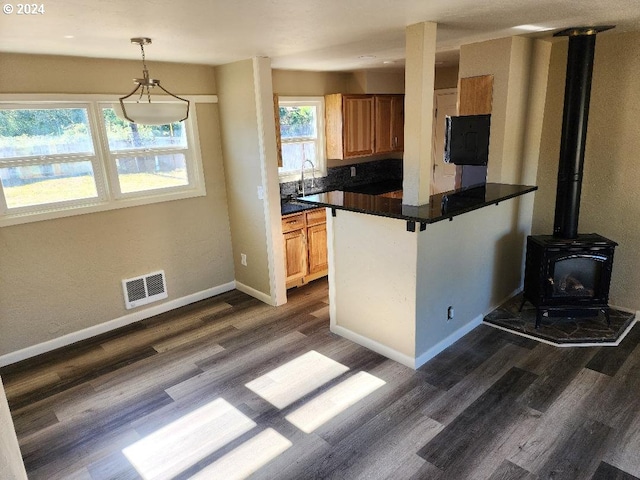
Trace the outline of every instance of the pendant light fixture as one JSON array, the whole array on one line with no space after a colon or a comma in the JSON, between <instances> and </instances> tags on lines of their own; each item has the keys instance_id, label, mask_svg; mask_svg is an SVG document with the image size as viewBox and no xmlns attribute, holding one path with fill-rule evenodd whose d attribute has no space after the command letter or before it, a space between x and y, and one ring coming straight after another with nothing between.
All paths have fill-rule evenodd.
<instances>
[{"instance_id":1,"label":"pendant light fixture","mask_svg":"<svg viewBox=\"0 0 640 480\"><path fill-rule=\"evenodd\" d=\"M141 50L143 69L143 78L136 78L132 81L137 85L132 92L125 96L119 98L119 104L114 105L118 117L131 123L153 125L162 125L182 121L188 118L190 101L173 94L160 85L160 79L150 78L145 57L144 46L152 43L151 38L141 38L132 38L131 43L139 45ZM152 103L152 90L156 86L169 96L171 100L155 95ZM137 94L137 98L134 102L128 99Z\"/></svg>"}]
</instances>

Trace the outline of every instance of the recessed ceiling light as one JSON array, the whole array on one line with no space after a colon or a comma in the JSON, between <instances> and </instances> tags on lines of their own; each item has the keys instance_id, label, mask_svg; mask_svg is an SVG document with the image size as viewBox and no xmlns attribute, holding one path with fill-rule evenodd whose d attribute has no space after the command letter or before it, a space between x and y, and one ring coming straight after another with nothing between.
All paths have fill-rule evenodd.
<instances>
[{"instance_id":1,"label":"recessed ceiling light","mask_svg":"<svg viewBox=\"0 0 640 480\"><path fill-rule=\"evenodd\" d=\"M512 27L513 29L525 31L530 32L540 32L544 31L551 30L554 28L540 25L520 25L518 26Z\"/></svg>"},{"instance_id":2,"label":"recessed ceiling light","mask_svg":"<svg viewBox=\"0 0 640 480\"><path fill-rule=\"evenodd\" d=\"M383 64L389 65L396 64L396 61L390 60L385 60L384 62L383 60Z\"/></svg>"},{"instance_id":3,"label":"recessed ceiling light","mask_svg":"<svg viewBox=\"0 0 640 480\"><path fill-rule=\"evenodd\" d=\"M64 37L62 38L69 39L73 39L76 37L73 35L64 35Z\"/></svg>"},{"instance_id":4,"label":"recessed ceiling light","mask_svg":"<svg viewBox=\"0 0 640 480\"><path fill-rule=\"evenodd\" d=\"M367 60L371 59L375 59L377 57L374 55L361 55L357 57L358 59Z\"/></svg>"}]
</instances>

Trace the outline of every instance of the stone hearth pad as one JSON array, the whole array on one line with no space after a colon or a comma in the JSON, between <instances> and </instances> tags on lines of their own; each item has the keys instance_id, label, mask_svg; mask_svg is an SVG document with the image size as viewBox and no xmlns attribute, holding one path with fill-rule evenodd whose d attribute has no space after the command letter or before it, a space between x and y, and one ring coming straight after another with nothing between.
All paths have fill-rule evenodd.
<instances>
[{"instance_id":1,"label":"stone hearth pad","mask_svg":"<svg viewBox=\"0 0 640 480\"><path fill-rule=\"evenodd\" d=\"M517 334L543 340L557 345L570 346L579 346L587 344L617 344L628 331L630 326L635 320L635 314L611 308L610 313L611 326L608 326L604 314L599 312L597 316L579 317L575 318L567 317L543 317L541 326L535 330L536 308L527 301L520 313L519 308L522 301L522 293L516 295L487 315L484 319L484 323L502 328Z\"/></svg>"}]
</instances>

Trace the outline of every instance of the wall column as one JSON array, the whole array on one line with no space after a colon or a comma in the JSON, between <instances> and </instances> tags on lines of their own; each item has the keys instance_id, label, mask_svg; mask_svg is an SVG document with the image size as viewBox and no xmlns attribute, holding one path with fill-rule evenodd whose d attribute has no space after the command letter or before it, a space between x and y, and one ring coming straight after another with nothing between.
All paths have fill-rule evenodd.
<instances>
[{"instance_id":1,"label":"wall column","mask_svg":"<svg viewBox=\"0 0 640 480\"><path fill-rule=\"evenodd\" d=\"M404 170L403 191L403 203L410 205L420 205L428 203L430 194L430 182L432 167L431 153L435 67L436 35L437 25L432 22L426 22L406 27L405 111L405 144L403 166Z\"/></svg>"},{"instance_id":2,"label":"wall column","mask_svg":"<svg viewBox=\"0 0 640 480\"><path fill-rule=\"evenodd\" d=\"M25 470L15 431L13 422L4 389L0 378L0 472L2 472L2 478L8 480L27 480L27 476Z\"/></svg>"}]
</instances>

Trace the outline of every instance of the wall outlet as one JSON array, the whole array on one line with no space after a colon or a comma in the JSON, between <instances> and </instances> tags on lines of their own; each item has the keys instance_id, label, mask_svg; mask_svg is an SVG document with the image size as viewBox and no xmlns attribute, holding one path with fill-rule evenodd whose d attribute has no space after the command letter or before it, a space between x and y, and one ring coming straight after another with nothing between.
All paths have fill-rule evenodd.
<instances>
[{"instance_id":1,"label":"wall outlet","mask_svg":"<svg viewBox=\"0 0 640 480\"><path fill-rule=\"evenodd\" d=\"M243 253L241 253L241 263L243 266L247 266L247 255Z\"/></svg>"},{"instance_id":2,"label":"wall outlet","mask_svg":"<svg viewBox=\"0 0 640 480\"><path fill-rule=\"evenodd\" d=\"M447 310L447 321L449 321L453 319L454 317L454 310L453 306L449 306Z\"/></svg>"},{"instance_id":3,"label":"wall outlet","mask_svg":"<svg viewBox=\"0 0 640 480\"><path fill-rule=\"evenodd\" d=\"M350 169L350 173L351 177L355 177L356 175L356 168L355 166L351 166Z\"/></svg>"}]
</instances>

